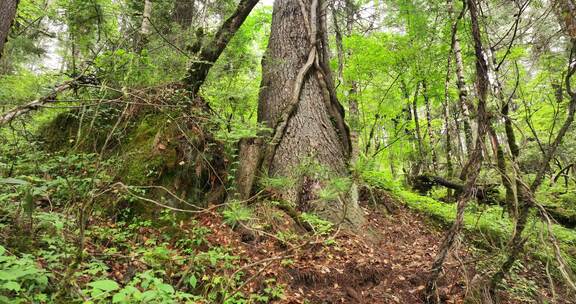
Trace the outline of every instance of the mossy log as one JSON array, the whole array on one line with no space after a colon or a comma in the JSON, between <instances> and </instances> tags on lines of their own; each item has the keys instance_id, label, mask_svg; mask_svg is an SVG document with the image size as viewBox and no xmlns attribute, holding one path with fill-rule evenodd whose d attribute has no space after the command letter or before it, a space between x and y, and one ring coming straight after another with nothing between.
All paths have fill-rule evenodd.
<instances>
[{"instance_id":1,"label":"mossy log","mask_svg":"<svg viewBox=\"0 0 576 304\"><path fill-rule=\"evenodd\" d=\"M455 190L455 194L458 196L464 189L464 185L460 183L436 176L424 174L426 175L420 175L413 179L413 183L412 187L423 195L425 195L436 186L441 186ZM500 197L499 192L497 188L498 184L476 184L475 198L481 203L491 205L496 205L503 204L499 197Z\"/></svg>"}]
</instances>

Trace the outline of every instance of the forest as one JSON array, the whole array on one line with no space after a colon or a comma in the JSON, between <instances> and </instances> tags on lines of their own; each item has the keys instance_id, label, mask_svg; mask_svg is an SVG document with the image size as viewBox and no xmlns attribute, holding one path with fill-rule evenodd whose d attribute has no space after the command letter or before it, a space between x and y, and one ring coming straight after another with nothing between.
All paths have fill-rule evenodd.
<instances>
[{"instance_id":1,"label":"forest","mask_svg":"<svg viewBox=\"0 0 576 304\"><path fill-rule=\"evenodd\" d=\"M0 0L0 303L401 303L514 303L561 304L576 302L576 0Z\"/></svg>"}]
</instances>

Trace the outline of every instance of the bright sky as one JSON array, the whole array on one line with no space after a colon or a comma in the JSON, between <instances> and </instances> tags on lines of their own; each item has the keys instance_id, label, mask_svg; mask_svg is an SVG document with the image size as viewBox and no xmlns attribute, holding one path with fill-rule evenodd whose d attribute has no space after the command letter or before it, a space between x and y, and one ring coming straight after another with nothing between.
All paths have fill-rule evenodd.
<instances>
[{"instance_id":1,"label":"bright sky","mask_svg":"<svg viewBox=\"0 0 576 304\"><path fill-rule=\"evenodd\" d=\"M262 4L267 5L268 5L272 6L274 1L275 0L263 0L262 3Z\"/></svg>"}]
</instances>

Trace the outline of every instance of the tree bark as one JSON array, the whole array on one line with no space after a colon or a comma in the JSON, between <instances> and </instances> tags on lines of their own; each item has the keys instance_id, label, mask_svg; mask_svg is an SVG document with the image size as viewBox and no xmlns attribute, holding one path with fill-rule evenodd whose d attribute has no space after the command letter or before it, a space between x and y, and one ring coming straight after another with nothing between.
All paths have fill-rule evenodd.
<instances>
[{"instance_id":1,"label":"tree bark","mask_svg":"<svg viewBox=\"0 0 576 304\"><path fill-rule=\"evenodd\" d=\"M419 160L420 163L424 163L425 170L429 169L428 168L428 165L424 155L423 141L421 131L419 120L418 111L418 106L417 101L420 87L421 83L419 82L417 85L413 101L412 109L415 126L416 136L418 146Z\"/></svg>"},{"instance_id":2,"label":"tree bark","mask_svg":"<svg viewBox=\"0 0 576 304\"><path fill-rule=\"evenodd\" d=\"M282 199L296 203L301 209L311 203L318 214L332 221L337 221L344 218L354 225L360 224L363 220L356 203L348 198L325 203L319 201L318 191L327 184L327 177L345 177L349 175L347 166L350 154L350 138L347 130L343 130L339 122L343 122L344 113L330 91L330 70L325 64L321 64L321 56L326 56L325 51L319 48L327 45L326 37L320 31L324 28L320 20L322 4L315 0L307 6L303 1L277 0L274 4L272 25L269 43L262 63L263 72L258 110L258 121L265 124L273 130L270 143L265 148L262 164L262 171L273 177L286 177L292 182L277 193ZM312 165L322 170L305 170Z\"/></svg>"},{"instance_id":3,"label":"tree bark","mask_svg":"<svg viewBox=\"0 0 576 304\"><path fill-rule=\"evenodd\" d=\"M461 48L460 46L460 42L457 31L459 22L463 17L467 7L465 5L452 26L452 44L451 46L453 50L455 59L457 80L457 84L459 95L459 105L462 116L462 121L468 157L471 155L473 138L470 120L470 106L471 104L469 100L467 87L464 75L464 68Z\"/></svg>"},{"instance_id":4,"label":"tree bark","mask_svg":"<svg viewBox=\"0 0 576 304\"><path fill-rule=\"evenodd\" d=\"M432 128L432 120L430 102L428 93L428 89L426 81L423 81L423 95L425 102L426 113L427 125L427 130L429 141L430 148L432 156L432 168L434 173L437 174L438 170L438 158L436 152L434 148L434 132Z\"/></svg>"},{"instance_id":5,"label":"tree bark","mask_svg":"<svg viewBox=\"0 0 576 304\"><path fill-rule=\"evenodd\" d=\"M17 0L0 0L0 57L1 59L5 43L7 41L8 35L10 31L11 26L15 18L18 4L20 2Z\"/></svg>"},{"instance_id":6,"label":"tree bark","mask_svg":"<svg viewBox=\"0 0 576 304\"><path fill-rule=\"evenodd\" d=\"M229 42L258 2L258 0L241 0L235 11L222 25L219 29L211 42L203 47L198 57L191 65L188 70L187 75L184 80L188 90L192 96L196 96L201 86L204 82L210 69L220 56Z\"/></svg>"},{"instance_id":7,"label":"tree bark","mask_svg":"<svg viewBox=\"0 0 576 304\"><path fill-rule=\"evenodd\" d=\"M453 172L452 155L452 144L449 109L450 99L449 89L450 85L452 62L453 45L452 44L447 57L446 74L444 86L444 96L443 107L444 125L446 134L445 138L446 166L448 180L452 178L454 174ZM453 18L454 9L453 8L453 0L448 0L447 5L448 12L450 18ZM447 192L447 200L450 201L452 200L452 191L450 188ZM455 23L457 27L457 22L455 22Z\"/></svg>"},{"instance_id":8,"label":"tree bark","mask_svg":"<svg viewBox=\"0 0 576 304\"><path fill-rule=\"evenodd\" d=\"M139 40L136 46L136 50L139 52L145 47L148 41L148 38L150 34L151 23L152 7L152 0L145 0L143 9L141 26L139 36Z\"/></svg>"},{"instance_id":9,"label":"tree bark","mask_svg":"<svg viewBox=\"0 0 576 304\"><path fill-rule=\"evenodd\" d=\"M502 183L505 189L505 199L506 207L510 215L514 218L516 218L516 195L513 187L512 180L507 173L508 172L506 162L504 151L499 141L495 130L491 124L488 128L491 142L493 147L499 173L501 177Z\"/></svg>"},{"instance_id":10,"label":"tree bark","mask_svg":"<svg viewBox=\"0 0 576 304\"><path fill-rule=\"evenodd\" d=\"M337 73L340 84L344 84L343 72L346 58L351 56L350 49L346 52L344 51L343 42L343 37L350 37L353 28L354 16L356 13L356 7L351 0L346 0L344 9L345 11L345 31L343 35L336 17L336 10L332 4L332 12L337 50L338 58L338 73ZM360 153L359 140L360 129L359 120L359 108L357 96L358 92L358 83L353 79L350 83L350 88L347 93L349 112L351 151L351 158L350 163L353 164L357 161Z\"/></svg>"}]
</instances>

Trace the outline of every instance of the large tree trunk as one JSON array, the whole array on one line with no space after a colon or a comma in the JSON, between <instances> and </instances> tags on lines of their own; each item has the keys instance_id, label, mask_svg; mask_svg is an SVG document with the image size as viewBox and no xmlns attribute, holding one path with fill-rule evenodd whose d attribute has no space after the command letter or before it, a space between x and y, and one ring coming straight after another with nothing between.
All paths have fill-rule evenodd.
<instances>
[{"instance_id":1,"label":"large tree trunk","mask_svg":"<svg viewBox=\"0 0 576 304\"><path fill-rule=\"evenodd\" d=\"M12 24L15 17L18 4L19 0L0 0L0 58L2 57L2 53L4 48L4 45L7 40L10 29Z\"/></svg>"},{"instance_id":2,"label":"large tree trunk","mask_svg":"<svg viewBox=\"0 0 576 304\"><path fill-rule=\"evenodd\" d=\"M355 226L363 221L356 204L349 195L329 202L321 202L318 191L325 186L329 178L348 176L348 162L350 154L350 141L348 131L343 124L343 111L331 91L330 74L327 65L321 64L327 43L325 36L319 31L324 28L319 17L322 4L315 0L310 4L292 0L276 0L274 6L271 34L268 47L263 60L263 74L258 111L258 121L264 123L273 130L272 139L264 151L262 169L272 177L287 177L291 182L280 190L279 196L283 199L296 203L301 209L310 204L319 215L336 222L345 218ZM316 168L310 170L312 164Z\"/></svg>"}]
</instances>

